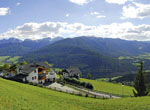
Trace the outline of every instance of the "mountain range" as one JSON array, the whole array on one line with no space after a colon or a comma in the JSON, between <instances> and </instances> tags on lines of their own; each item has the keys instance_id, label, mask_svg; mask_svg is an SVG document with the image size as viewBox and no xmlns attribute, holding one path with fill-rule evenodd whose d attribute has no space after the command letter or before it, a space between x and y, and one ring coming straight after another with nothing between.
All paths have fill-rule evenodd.
<instances>
[{"instance_id":1,"label":"mountain range","mask_svg":"<svg viewBox=\"0 0 150 110\"><path fill-rule=\"evenodd\" d=\"M150 52L150 42L130 41L118 39L101 38L95 37L91 37L81 36L83 37L70 38L64 39L60 37L52 40L53 39L48 38L34 41L35 40L26 40L22 41L15 39L9 39L10 41L6 40L0 41L0 55L10 55L8 56L17 55L22 56L20 60L24 60L28 62L32 62L47 61L52 64L56 67L63 68L67 68L71 66L79 67L83 73L83 77L86 77L87 73L91 73L93 78L106 77L111 76L124 75L128 74L135 73L137 67L132 64L131 63L131 62L119 60L118 57L123 56L133 56Z\"/></svg>"},{"instance_id":2,"label":"mountain range","mask_svg":"<svg viewBox=\"0 0 150 110\"><path fill-rule=\"evenodd\" d=\"M49 38L46 38L38 40L34 40L26 39L23 41L15 38L5 39L0 40L0 56L21 56L29 52L37 50L45 46L53 43L63 39L62 37L58 37L53 39Z\"/></svg>"}]
</instances>

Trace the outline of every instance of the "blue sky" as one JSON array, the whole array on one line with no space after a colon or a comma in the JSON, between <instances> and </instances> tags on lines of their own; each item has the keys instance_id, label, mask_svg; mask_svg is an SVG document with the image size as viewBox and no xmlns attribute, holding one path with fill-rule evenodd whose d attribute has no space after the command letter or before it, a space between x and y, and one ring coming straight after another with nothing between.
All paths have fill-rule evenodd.
<instances>
[{"instance_id":1,"label":"blue sky","mask_svg":"<svg viewBox=\"0 0 150 110\"><path fill-rule=\"evenodd\" d=\"M67 37L73 37L85 35L86 36L94 36L106 38L119 38L129 40L142 40L146 41L150 40L150 0L0 0L0 39L13 37L21 39L38 39L42 38L49 37L53 38L58 36Z\"/></svg>"}]
</instances>

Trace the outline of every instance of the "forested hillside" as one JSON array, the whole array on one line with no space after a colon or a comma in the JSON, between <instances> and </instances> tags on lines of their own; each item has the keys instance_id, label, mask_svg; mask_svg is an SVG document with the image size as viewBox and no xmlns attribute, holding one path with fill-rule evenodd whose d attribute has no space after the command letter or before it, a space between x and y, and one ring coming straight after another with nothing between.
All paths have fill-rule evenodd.
<instances>
[{"instance_id":1,"label":"forested hillside","mask_svg":"<svg viewBox=\"0 0 150 110\"><path fill-rule=\"evenodd\" d=\"M86 37L82 36L84 37L69 38L64 40L57 43L57 45L64 46L73 46L85 48L99 52L103 54L103 55L116 57L121 56L125 56L129 55L130 56L142 54L148 52L150 52L150 42L131 41L124 40L118 39L103 38L93 37Z\"/></svg>"},{"instance_id":2,"label":"forested hillside","mask_svg":"<svg viewBox=\"0 0 150 110\"><path fill-rule=\"evenodd\" d=\"M111 76L123 74L128 74L135 70L137 68L127 62L125 62L121 61L116 58L111 56L112 55L105 54L104 50L108 50L105 46L104 48L99 45L101 43L93 43L99 38L95 38L94 42L90 39L94 39L92 38L87 38L89 37L83 38L85 37L80 37L78 38L70 39L66 39L47 46L36 51L30 53L24 56L23 59L29 62L43 61L47 61L53 64L54 64L54 66L61 68L67 68L71 66L75 66L80 68L83 73L83 77L86 77L86 74L90 72L92 74L93 78ZM100 52L101 51L97 49L99 48L103 48L104 49ZM116 53L117 55L117 52L113 52Z\"/></svg>"}]
</instances>

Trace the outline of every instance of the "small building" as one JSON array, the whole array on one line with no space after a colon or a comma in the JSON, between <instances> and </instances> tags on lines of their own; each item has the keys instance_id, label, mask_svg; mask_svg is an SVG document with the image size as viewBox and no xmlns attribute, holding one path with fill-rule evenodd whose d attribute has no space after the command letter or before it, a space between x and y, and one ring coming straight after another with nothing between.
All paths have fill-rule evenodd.
<instances>
[{"instance_id":1,"label":"small building","mask_svg":"<svg viewBox=\"0 0 150 110\"><path fill-rule=\"evenodd\" d=\"M81 70L80 72L79 68L75 67L73 67L66 69L62 70L62 74L64 78L74 78L79 79L81 74Z\"/></svg>"},{"instance_id":2,"label":"small building","mask_svg":"<svg viewBox=\"0 0 150 110\"><path fill-rule=\"evenodd\" d=\"M4 73L2 72L0 72L0 77L3 77L4 75Z\"/></svg>"},{"instance_id":3,"label":"small building","mask_svg":"<svg viewBox=\"0 0 150 110\"><path fill-rule=\"evenodd\" d=\"M40 62L41 63L36 63L21 65L21 66L17 68L17 74L14 78L14 80L16 80L26 82L31 82L35 83L42 84L49 82L55 82L56 78L56 74L54 70L47 64L46 63Z\"/></svg>"},{"instance_id":4,"label":"small building","mask_svg":"<svg viewBox=\"0 0 150 110\"><path fill-rule=\"evenodd\" d=\"M0 77L8 78L12 78L16 75L14 73L7 71L3 70L5 71L0 72Z\"/></svg>"}]
</instances>

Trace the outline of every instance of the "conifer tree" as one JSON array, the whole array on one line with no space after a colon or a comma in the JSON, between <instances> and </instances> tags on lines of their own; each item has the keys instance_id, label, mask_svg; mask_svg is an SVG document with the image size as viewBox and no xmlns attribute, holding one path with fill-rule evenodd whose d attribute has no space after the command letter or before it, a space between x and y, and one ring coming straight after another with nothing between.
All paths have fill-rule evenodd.
<instances>
[{"instance_id":1,"label":"conifer tree","mask_svg":"<svg viewBox=\"0 0 150 110\"><path fill-rule=\"evenodd\" d=\"M91 79L91 74L89 72L87 75L87 79Z\"/></svg>"},{"instance_id":2,"label":"conifer tree","mask_svg":"<svg viewBox=\"0 0 150 110\"><path fill-rule=\"evenodd\" d=\"M146 85L146 74L144 70L144 62L141 62L139 66L139 68L136 75L134 82L134 86L135 90L133 90L134 95L135 97L142 96L147 96L148 94L147 88Z\"/></svg>"}]
</instances>

